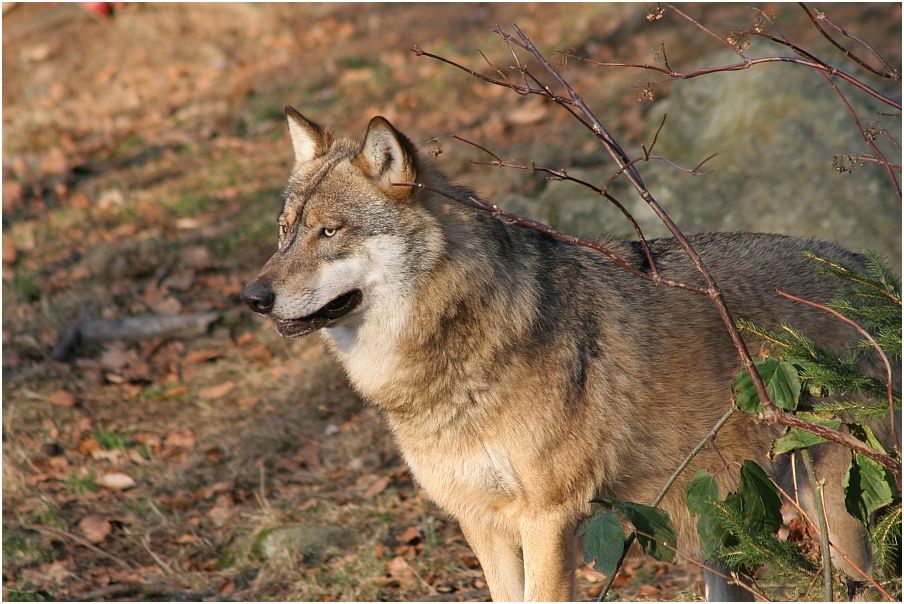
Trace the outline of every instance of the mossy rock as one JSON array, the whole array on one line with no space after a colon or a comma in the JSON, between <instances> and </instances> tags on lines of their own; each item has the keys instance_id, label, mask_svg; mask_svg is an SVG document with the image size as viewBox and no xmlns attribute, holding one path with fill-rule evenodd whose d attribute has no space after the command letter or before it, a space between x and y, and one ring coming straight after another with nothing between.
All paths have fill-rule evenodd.
<instances>
[{"instance_id":1,"label":"mossy rock","mask_svg":"<svg viewBox=\"0 0 904 604\"><path fill-rule=\"evenodd\" d=\"M744 71L714 74L673 84L671 96L654 105L648 117L648 129L653 133L664 113L669 114L655 153L689 167L716 151L720 154L705 165L714 173L696 177L657 163L641 166L649 188L685 233L739 230L780 233L831 240L857 251L872 247L899 265L901 260L901 203L883 167L870 163L840 174L832 163L835 156L870 153L848 111L818 72L794 64L763 64ZM865 124L871 122L897 133L900 121L876 114L889 108L840 81L839 85ZM700 65L715 65L736 62L737 56L716 52ZM667 233L648 212L637 217L656 236ZM879 141L890 162L900 164L900 151ZM748 54L753 57L775 52L758 45ZM900 91L889 90L890 97L900 98Z\"/></svg>"},{"instance_id":2,"label":"mossy rock","mask_svg":"<svg viewBox=\"0 0 904 604\"><path fill-rule=\"evenodd\" d=\"M331 553L339 552L352 547L357 543L357 537L352 531L336 525L326 524L299 524L265 529L258 534L250 550L253 556L262 559L271 559L279 557L298 557L309 563L320 562Z\"/></svg>"}]
</instances>

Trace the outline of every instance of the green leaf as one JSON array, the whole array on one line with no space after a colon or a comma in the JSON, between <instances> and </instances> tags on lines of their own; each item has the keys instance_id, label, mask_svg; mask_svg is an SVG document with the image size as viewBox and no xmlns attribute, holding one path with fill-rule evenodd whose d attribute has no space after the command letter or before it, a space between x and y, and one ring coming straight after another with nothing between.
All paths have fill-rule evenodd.
<instances>
[{"instance_id":1,"label":"green leaf","mask_svg":"<svg viewBox=\"0 0 904 604\"><path fill-rule=\"evenodd\" d=\"M696 472L694 476L688 483L685 490L686 500L689 511L694 514L699 514L696 527L702 548L707 559L713 559L725 536L725 528L713 508L713 504L720 501L718 488L713 477L706 470L702 469Z\"/></svg>"},{"instance_id":2,"label":"green leaf","mask_svg":"<svg viewBox=\"0 0 904 604\"><path fill-rule=\"evenodd\" d=\"M688 510L694 514L699 514L703 513L709 509L713 501L719 501L719 495L718 488L712 475L706 469L699 469L694 475L685 488L685 493Z\"/></svg>"},{"instance_id":3,"label":"green leaf","mask_svg":"<svg viewBox=\"0 0 904 604\"><path fill-rule=\"evenodd\" d=\"M801 429L795 428L791 428L787 434L775 440L771 450L772 455L776 455L794 450L808 447L819 443L828 442L824 438ZM805 413L801 412L798 416L808 421L837 430L841 427L841 420L823 418L811 413Z\"/></svg>"},{"instance_id":4,"label":"green leaf","mask_svg":"<svg viewBox=\"0 0 904 604\"><path fill-rule=\"evenodd\" d=\"M872 514L878 510L892 503L895 491L893 479L888 471L879 463L856 452L845 479L845 503L847 511L868 526Z\"/></svg>"},{"instance_id":5,"label":"green leaf","mask_svg":"<svg viewBox=\"0 0 904 604\"><path fill-rule=\"evenodd\" d=\"M638 542L645 552L662 561L672 561L674 557L674 550L664 546L663 542L674 548L677 540L668 515L665 511L641 504L607 500L601 501L621 512L631 523L636 529Z\"/></svg>"},{"instance_id":6,"label":"green leaf","mask_svg":"<svg viewBox=\"0 0 904 604\"><path fill-rule=\"evenodd\" d=\"M797 370L791 363L774 359L768 359L756 363L756 368L766 387L769 395L778 408L790 411L796 408L801 392L801 385ZM763 411L763 407L750 376L745 369L736 376L734 383L735 398L738 408L749 413L758 413Z\"/></svg>"},{"instance_id":7,"label":"green leaf","mask_svg":"<svg viewBox=\"0 0 904 604\"><path fill-rule=\"evenodd\" d=\"M747 523L756 531L762 530L774 534L782 524L781 510L781 500L777 490L765 473L755 462L748 460L743 463L738 493L741 499L744 518Z\"/></svg>"},{"instance_id":8,"label":"green leaf","mask_svg":"<svg viewBox=\"0 0 904 604\"><path fill-rule=\"evenodd\" d=\"M582 538L585 560L594 560L594 568L609 577L614 573L624 550L624 533L620 519L613 511L601 509L581 524L578 533Z\"/></svg>"}]
</instances>

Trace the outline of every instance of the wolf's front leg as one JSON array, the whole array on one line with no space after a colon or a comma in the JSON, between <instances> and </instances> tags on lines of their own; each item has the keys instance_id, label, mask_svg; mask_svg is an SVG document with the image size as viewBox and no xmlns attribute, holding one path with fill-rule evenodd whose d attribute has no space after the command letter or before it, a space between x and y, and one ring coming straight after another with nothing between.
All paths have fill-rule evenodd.
<instances>
[{"instance_id":1,"label":"wolf's front leg","mask_svg":"<svg viewBox=\"0 0 904 604\"><path fill-rule=\"evenodd\" d=\"M490 521L482 520L468 520L460 519L460 524L467 541L480 561L493 601L520 601L524 599L524 563L521 553L520 536L509 527L499 525Z\"/></svg>"},{"instance_id":2,"label":"wolf's front leg","mask_svg":"<svg viewBox=\"0 0 904 604\"><path fill-rule=\"evenodd\" d=\"M525 601L572 601L574 597L575 559L575 523L570 514L552 511L522 519L522 542L524 555L525 577Z\"/></svg>"}]
</instances>

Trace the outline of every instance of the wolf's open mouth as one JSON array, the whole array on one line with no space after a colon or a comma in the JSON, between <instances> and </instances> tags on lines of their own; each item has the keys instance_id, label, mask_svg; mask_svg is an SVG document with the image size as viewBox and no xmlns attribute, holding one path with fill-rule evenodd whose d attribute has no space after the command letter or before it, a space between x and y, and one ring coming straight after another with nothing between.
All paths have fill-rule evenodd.
<instances>
[{"instance_id":1,"label":"wolf's open mouth","mask_svg":"<svg viewBox=\"0 0 904 604\"><path fill-rule=\"evenodd\" d=\"M276 321L276 328L279 334L285 337L297 337L305 335L330 324L349 313L361 302L362 292L356 289L346 293L334 299L312 314L300 318L284 320L280 319Z\"/></svg>"}]
</instances>

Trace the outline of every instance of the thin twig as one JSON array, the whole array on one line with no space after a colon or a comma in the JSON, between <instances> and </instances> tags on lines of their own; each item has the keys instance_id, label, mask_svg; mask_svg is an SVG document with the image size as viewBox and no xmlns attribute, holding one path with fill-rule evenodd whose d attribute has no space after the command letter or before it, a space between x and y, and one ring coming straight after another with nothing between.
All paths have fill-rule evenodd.
<instances>
[{"instance_id":1,"label":"thin twig","mask_svg":"<svg viewBox=\"0 0 904 604\"><path fill-rule=\"evenodd\" d=\"M657 507L681 474L701 450L709 443L713 443L717 433L733 414L736 408L733 402L728 409L719 419L716 423L688 454L671 475L652 502L650 507ZM628 550L635 539L635 532L632 532L627 539L621 555L613 570L596 599L600 602L604 600L621 568Z\"/></svg>"},{"instance_id":2,"label":"thin twig","mask_svg":"<svg viewBox=\"0 0 904 604\"><path fill-rule=\"evenodd\" d=\"M594 250L603 254L613 260L617 265L639 278L653 282L653 276L640 271L610 249L600 244L584 240L574 236L563 233L547 225L531 219L524 218L506 211L493 204L482 201L471 195L467 197L458 197L444 191L429 187L421 183L403 182L395 182L392 186L407 186L429 191L451 200L489 213L495 218L507 224L513 224L532 229L569 244ZM706 294L707 290L694 285L666 278L660 276L658 282L668 286L687 290L699 294Z\"/></svg>"},{"instance_id":3,"label":"thin twig","mask_svg":"<svg viewBox=\"0 0 904 604\"><path fill-rule=\"evenodd\" d=\"M820 62L809 61L789 56L773 56L750 59L741 62L705 68L688 72L676 72L656 65L636 63L624 63L599 61L571 53L570 57L580 61L605 67L621 67L641 69L658 72L671 79L682 80L687 80L706 75L717 73L743 71L762 64L781 63L796 64L840 77L871 96L896 109L901 109L900 103L882 94L844 71ZM770 38L777 42L777 38Z\"/></svg>"},{"instance_id":4,"label":"thin twig","mask_svg":"<svg viewBox=\"0 0 904 604\"><path fill-rule=\"evenodd\" d=\"M501 159L497 154L477 143L453 134L453 138L482 150L493 158L493 162L471 162L480 165L486 165L546 173L558 180L564 180L574 182L592 190L605 198L618 208L631 224L639 238L643 250L649 264L654 281L659 278L659 272L643 231L633 216L618 199L608 193L608 186L602 189L584 180L568 175L565 170L556 170L532 164L527 165L522 162L513 161L507 162Z\"/></svg>"},{"instance_id":5,"label":"thin twig","mask_svg":"<svg viewBox=\"0 0 904 604\"><path fill-rule=\"evenodd\" d=\"M821 573L819 572L815 572L803 596L802 601L809 601L809 597L815 585L818 581L820 577Z\"/></svg>"},{"instance_id":6,"label":"thin twig","mask_svg":"<svg viewBox=\"0 0 904 604\"><path fill-rule=\"evenodd\" d=\"M479 73L449 59L423 50L418 45L414 45L410 50L417 56L426 56L454 66L481 80L504 87L513 89L520 94L537 94L543 96L547 95L546 91L529 87L521 87L509 81L502 81L494 79Z\"/></svg>"},{"instance_id":7,"label":"thin twig","mask_svg":"<svg viewBox=\"0 0 904 604\"><path fill-rule=\"evenodd\" d=\"M43 533L54 537L67 539L92 551L114 562L122 568L128 570L133 570L133 567L126 561L108 552L80 537L67 531L53 527L44 525L26 524L23 528Z\"/></svg>"},{"instance_id":8,"label":"thin twig","mask_svg":"<svg viewBox=\"0 0 904 604\"><path fill-rule=\"evenodd\" d=\"M799 489L796 477L796 465L792 458L792 470L794 477L794 487L795 495L793 499L774 479L770 478L770 481L780 493L797 511L805 522L814 530L818 530L818 528L797 500ZM897 600L863 569L858 566L845 552L838 547L830 540L829 545L837 553L866 581L878 590L883 596L892 601Z\"/></svg>"},{"instance_id":9,"label":"thin twig","mask_svg":"<svg viewBox=\"0 0 904 604\"><path fill-rule=\"evenodd\" d=\"M719 419L716 423L698 443L685 458L672 474L666 483L660 490L657 496L651 505L654 507L658 506L676 480L693 459L707 444L713 440L722 427L730 418L737 409L733 402L728 409Z\"/></svg>"},{"instance_id":10,"label":"thin twig","mask_svg":"<svg viewBox=\"0 0 904 604\"><path fill-rule=\"evenodd\" d=\"M846 97L828 75L822 73L823 77L839 97L850 115L851 115L863 139L881 161L892 182L898 196L901 197L901 188L895 175L891 165L885 155L879 148L867 133L863 127L854 109Z\"/></svg>"},{"instance_id":11,"label":"thin twig","mask_svg":"<svg viewBox=\"0 0 904 604\"><path fill-rule=\"evenodd\" d=\"M801 456L809 477L818 516L820 539L820 549L822 562L824 586L824 601L831 602L833 598L831 557L829 549L829 537L822 495L824 484L816 475L809 450L801 449Z\"/></svg>"},{"instance_id":12,"label":"thin twig","mask_svg":"<svg viewBox=\"0 0 904 604\"><path fill-rule=\"evenodd\" d=\"M173 587L164 583L157 582L153 583L115 583L86 592L80 596L78 600L88 602L112 599L116 600L132 596L142 596L148 600L159 598L164 598L170 601L202 601L216 595L216 592L205 592L199 593L187 592ZM218 596L219 601L224 599Z\"/></svg>"},{"instance_id":13,"label":"thin twig","mask_svg":"<svg viewBox=\"0 0 904 604\"><path fill-rule=\"evenodd\" d=\"M478 601L486 601L490 595L487 590L478 590L474 591L459 592L443 593L438 593L421 598L424 601L431 602L464 601L471 599L478 599Z\"/></svg>"},{"instance_id":14,"label":"thin twig","mask_svg":"<svg viewBox=\"0 0 904 604\"><path fill-rule=\"evenodd\" d=\"M871 72L882 77L896 81L900 81L900 74L892 68L879 53L863 40L834 23L821 11L812 12L805 3L801 2L799 4L815 28L834 46L846 56ZM822 27L820 21L824 22L846 37L859 43L868 49L883 65L885 71L881 71L870 65L836 40Z\"/></svg>"},{"instance_id":15,"label":"thin twig","mask_svg":"<svg viewBox=\"0 0 904 604\"><path fill-rule=\"evenodd\" d=\"M746 55L738 48L700 23L700 22L683 12L674 5L672 4L666 4L667 7L702 31L726 46L741 57L742 59L747 60Z\"/></svg>"},{"instance_id":16,"label":"thin twig","mask_svg":"<svg viewBox=\"0 0 904 604\"><path fill-rule=\"evenodd\" d=\"M900 173L902 169L901 165L888 162L888 160L884 160L868 154L851 154L847 155L839 155L835 157L846 159L853 165L858 162L861 165L865 163L874 163L882 165L887 165L891 168ZM837 168L841 171L847 171L847 169ZM884 129L882 132L886 132Z\"/></svg>"},{"instance_id":17,"label":"thin twig","mask_svg":"<svg viewBox=\"0 0 904 604\"><path fill-rule=\"evenodd\" d=\"M852 327L865 338L872 348L876 351L883 363L885 368L886 394L889 406L889 416L890 434L897 450L898 441L896 430L895 405L893 387L893 377L890 363L885 353L869 332L858 323L835 310L825 305L798 297L776 289L778 295L789 300L815 308L832 315Z\"/></svg>"},{"instance_id":18,"label":"thin twig","mask_svg":"<svg viewBox=\"0 0 904 604\"><path fill-rule=\"evenodd\" d=\"M771 601L766 594L750 585L736 578L726 574L698 560L693 556L663 541L656 538L655 536L635 528L634 532L649 539L670 550L701 569L707 570L731 583L741 587L755 596L767 602Z\"/></svg>"}]
</instances>

